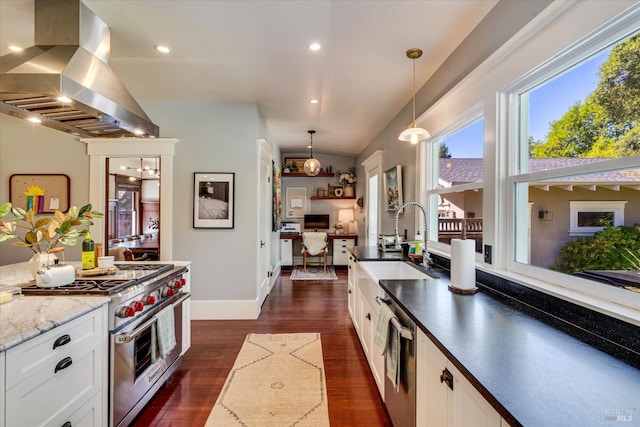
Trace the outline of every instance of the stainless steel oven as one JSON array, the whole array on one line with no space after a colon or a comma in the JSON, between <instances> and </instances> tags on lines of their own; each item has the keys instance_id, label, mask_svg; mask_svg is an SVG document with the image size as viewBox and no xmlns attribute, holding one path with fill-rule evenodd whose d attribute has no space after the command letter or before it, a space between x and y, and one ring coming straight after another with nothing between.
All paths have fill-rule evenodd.
<instances>
[{"instance_id":1,"label":"stainless steel oven","mask_svg":"<svg viewBox=\"0 0 640 427\"><path fill-rule=\"evenodd\" d=\"M111 333L111 342L110 346L112 366L112 385L111 390L112 414L113 426L129 425L141 410L173 373L179 364L180 355L182 347L182 322L183 304L192 295L188 293L179 293L164 301L146 316L138 319L120 330ZM169 306L173 311L175 340L176 344L172 351L164 358L160 358L154 363L152 359L152 347L154 340L155 326L158 314Z\"/></svg>"}]
</instances>

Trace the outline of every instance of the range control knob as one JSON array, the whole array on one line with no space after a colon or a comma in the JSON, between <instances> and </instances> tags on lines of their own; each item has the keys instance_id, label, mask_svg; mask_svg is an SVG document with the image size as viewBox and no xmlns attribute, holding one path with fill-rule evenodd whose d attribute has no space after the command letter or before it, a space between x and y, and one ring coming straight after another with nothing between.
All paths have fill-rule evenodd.
<instances>
[{"instance_id":1,"label":"range control knob","mask_svg":"<svg viewBox=\"0 0 640 427\"><path fill-rule=\"evenodd\" d=\"M184 287L186 284L186 279L182 278L179 279L180 284L180 288Z\"/></svg>"},{"instance_id":2,"label":"range control knob","mask_svg":"<svg viewBox=\"0 0 640 427\"><path fill-rule=\"evenodd\" d=\"M151 305L155 304L156 300L156 297L153 295L147 295L144 299L144 304L147 305Z\"/></svg>"},{"instance_id":3,"label":"range control knob","mask_svg":"<svg viewBox=\"0 0 640 427\"><path fill-rule=\"evenodd\" d=\"M132 305L136 312L137 311L143 311L144 309L144 303L141 301L135 301Z\"/></svg>"},{"instance_id":4,"label":"range control knob","mask_svg":"<svg viewBox=\"0 0 640 427\"><path fill-rule=\"evenodd\" d=\"M160 294L162 298L169 297L173 296L175 292L173 288L168 287L164 287L160 290Z\"/></svg>"},{"instance_id":5,"label":"range control knob","mask_svg":"<svg viewBox=\"0 0 640 427\"><path fill-rule=\"evenodd\" d=\"M132 317L135 315L135 311L134 307L130 306L120 308L116 314L116 315L121 318Z\"/></svg>"},{"instance_id":6,"label":"range control knob","mask_svg":"<svg viewBox=\"0 0 640 427\"><path fill-rule=\"evenodd\" d=\"M172 286L173 287L179 289L183 287L186 282L186 280L179 278L180 279L176 279Z\"/></svg>"}]
</instances>

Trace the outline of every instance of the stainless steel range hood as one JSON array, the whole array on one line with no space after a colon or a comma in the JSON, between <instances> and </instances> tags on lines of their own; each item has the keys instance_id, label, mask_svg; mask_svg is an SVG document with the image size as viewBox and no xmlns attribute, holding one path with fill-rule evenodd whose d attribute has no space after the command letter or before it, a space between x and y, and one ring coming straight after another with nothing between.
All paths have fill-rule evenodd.
<instances>
[{"instance_id":1,"label":"stainless steel range hood","mask_svg":"<svg viewBox=\"0 0 640 427\"><path fill-rule=\"evenodd\" d=\"M96 137L159 136L159 128L149 118L124 86L108 64L110 52L110 28L79 0L35 0L35 45L25 50L0 57L0 112L27 119L34 117L40 119L43 125L84 137Z\"/></svg>"}]
</instances>

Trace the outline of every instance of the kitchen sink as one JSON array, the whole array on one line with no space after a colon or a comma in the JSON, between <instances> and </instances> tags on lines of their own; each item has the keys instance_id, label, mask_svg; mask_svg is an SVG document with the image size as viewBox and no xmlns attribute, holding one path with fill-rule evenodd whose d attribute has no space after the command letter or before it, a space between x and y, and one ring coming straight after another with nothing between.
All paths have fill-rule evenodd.
<instances>
[{"instance_id":1,"label":"kitchen sink","mask_svg":"<svg viewBox=\"0 0 640 427\"><path fill-rule=\"evenodd\" d=\"M358 262L360 266L368 274L378 280L387 280L394 279L398 280L429 279L434 277L419 270L406 262L395 261L367 262L369 261Z\"/></svg>"}]
</instances>

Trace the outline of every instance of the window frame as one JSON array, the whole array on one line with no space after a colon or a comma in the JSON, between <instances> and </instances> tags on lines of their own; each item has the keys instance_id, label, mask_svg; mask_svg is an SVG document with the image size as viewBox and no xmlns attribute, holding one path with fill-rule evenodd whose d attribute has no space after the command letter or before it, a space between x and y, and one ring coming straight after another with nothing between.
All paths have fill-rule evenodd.
<instances>
[{"instance_id":1,"label":"window frame","mask_svg":"<svg viewBox=\"0 0 640 427\"><path fill-rule=\"evenodd\" d=\"M610 21L563 50L541 65L499 91L498 115L505 115L506 138L498 143L503 145L508 154L508 161L504 172L507 178L503 189L506 199L504 214L508 228L504 241L507 249L507 255L505 269L520 277L526 285L556 295L561 295L563 299L590 305L615 316L629 317L639 324L640 296L626 290L615 288L592 281L526 264L527 254L524 243L528 241L529 228L518 225L528 220L528 210L525 206L527 192L521 190L529 183L564 178L568 176L636 168L640 165L640 156L615 159L607 159L597 162L530 173L527 168L528 148L528 110L521 102L529 92L543 82L579 65L602 50L639 32L640 7L635 6L630 12ZM614 307L603 308L603 302L613 303Z\"/></svg>"},{"instance_id":2,"label":"window frame","mask_svg":"<svg viewBox=\"0 0 640 427\"><path fill-rule=\"evenodd\" d=\"M604 229L604 226L580 226L578 223L578 217L581 212L613 212L613 227L624 225L624 212L627 201L569 201L570 209L570 221L569 236L591 236L595 233Z\"/></svg>"}]
</instances>

